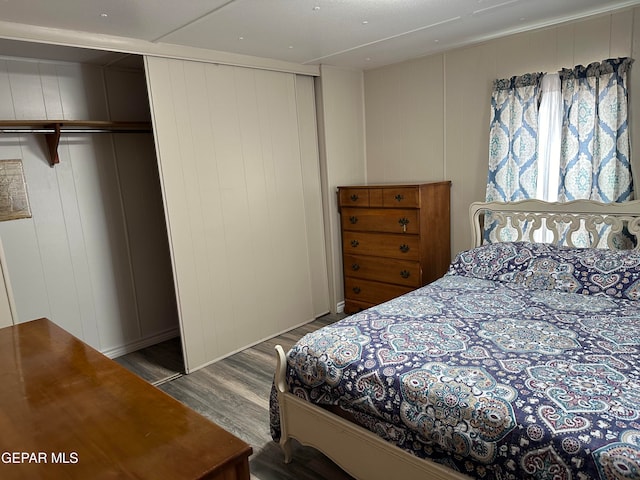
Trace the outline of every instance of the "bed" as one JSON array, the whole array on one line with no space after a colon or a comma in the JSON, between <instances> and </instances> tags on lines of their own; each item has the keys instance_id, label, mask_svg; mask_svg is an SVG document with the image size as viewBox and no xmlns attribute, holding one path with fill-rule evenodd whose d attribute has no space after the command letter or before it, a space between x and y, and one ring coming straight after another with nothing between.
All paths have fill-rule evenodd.
<instances>
[{"instance_id":1,"label":"bed","mask_svg":"<svg viewBox=\"0 0 640 480\"><path fill-rule=\"evenodd\" d=\"M355 478L370 480L393 478L465 479L472 478L501 479L640 479L640 224L640 201L612 205L580 200L561 204L530 200L512 203L474 203L470 209L474 248L457 254L445 276L426 286L304 336L288 353L276 346L278 360L271 400L271 436L282 446L286 462L291 461L291 438L320 450Z\"/></svg>"}]
</instances>

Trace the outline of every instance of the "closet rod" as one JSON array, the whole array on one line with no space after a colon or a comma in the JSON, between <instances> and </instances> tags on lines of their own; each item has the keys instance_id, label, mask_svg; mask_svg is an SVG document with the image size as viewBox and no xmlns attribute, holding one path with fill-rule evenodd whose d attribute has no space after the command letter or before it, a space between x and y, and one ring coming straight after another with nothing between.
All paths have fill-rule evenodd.
<instances>
[{"instance_id":1,"label":"closet rod","mask_svg":"<svg viewBox=\"0 0 640 480\"><path fill-rule=\"evenodd\" d=\"M151 128L88 128L84 129L74 128L67 128L61 127L59 130L60 133L146 133L151 132ZM56 133L56 129L52 128L44 128L40 129L36 128L0 128L0 133L27 133L48 134L52 134Z\"/></svg>"},{"instance_id":2,"label":"closet rod","mask_svg":"<svg viewBox=\"0 0 640 480\"><path fill-rule=\"evenodd\" d=\"M26 133L45 134L47 144L49 151L49 162L52 167L59 162L58 147L61 134L66 133L143 133L152 132L151 122L121 122L99 121L55 120L0 120L0 133L5 133L22 134Z\"/></svg>"}]
</instances>

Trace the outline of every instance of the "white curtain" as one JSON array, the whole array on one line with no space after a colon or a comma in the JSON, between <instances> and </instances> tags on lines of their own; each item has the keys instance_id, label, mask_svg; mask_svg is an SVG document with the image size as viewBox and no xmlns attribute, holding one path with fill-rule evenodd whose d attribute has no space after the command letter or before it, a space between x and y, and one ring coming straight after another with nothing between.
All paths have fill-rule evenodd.
<instances>
[{"instance_id":1,"label":"white curtain","mask_svg":"<svg viewBox=\"0 0 640 480\"><path fill-rule=\"evenodd\" d=\"M544 75L541 82L541 101L539 109L538 166L537 191L536 198L549 201L558 201L558 195L560 171L561 140L563 107L560 77L558 73Z\"/></svg>"},{"instance_id":2,"label":"white curtain","mask_svg":"<svg viewBox=\"0 0 640 480\"><path fill-rule=\"evenodd\" d=\"M535 198L548 201L557 201L559 188L562 122L563 106L560 77L558 73L543 75L541 82L541 97L538 115L539 132L538 141L538 176L536 186L537 190ZM552 242L554 234L544 225L534 233L534 239L538 242Z\"/></svg>"}]
</instances>

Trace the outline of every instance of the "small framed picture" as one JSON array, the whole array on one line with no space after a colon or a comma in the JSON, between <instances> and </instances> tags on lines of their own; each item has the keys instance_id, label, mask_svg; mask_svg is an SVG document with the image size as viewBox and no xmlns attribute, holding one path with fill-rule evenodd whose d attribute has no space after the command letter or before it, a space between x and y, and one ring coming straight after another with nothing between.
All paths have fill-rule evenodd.
<instances>
[{"instance_id":1,"label":"small framed picture","mask_svg":"<svg viewBox=\"0 0 640 480\"><path fill-rule=\"evenodd\" d=\"M22 162L21 160L0 160L0 221L10 220L24 218L31 218L31 213L28 197Z\"/></svg>"}]
</instances>

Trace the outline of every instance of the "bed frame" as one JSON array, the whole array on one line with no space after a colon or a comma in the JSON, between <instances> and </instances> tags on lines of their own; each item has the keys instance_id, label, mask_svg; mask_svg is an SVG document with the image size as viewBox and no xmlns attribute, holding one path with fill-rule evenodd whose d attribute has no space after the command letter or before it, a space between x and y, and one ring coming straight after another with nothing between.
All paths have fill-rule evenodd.
<instances>
[{"instance_id":1,"label":"bed frame","mask_svg":"<svg viewBox=\"0 0 640 480\"><path fill-rule=\"evenodd\" d=\"M514 240L535 241L536 233L545 229L553 235L549 243L558 243L561 230L565 235L566 245L574 247L574 237L581 229L589 234L590 246L598 246L613 249L619 248L614 239L626 228L626 233L636 238L635 250L640 248L640 200L621 203L601 203L589 200L579 200L562 203L555 203L536 200L525 200L509 203L491 202L487 203L479 202L473 203L470 208L470 216L473 246L479 246L483 241L484 227L484 219L488 211L496 224L496 234L500 239L500 232L506 228L510 228ZM601 238L602 227L607 225L612 228L606 230L606 238Z\"/></svg>"},{"instance_id":2,"label":"bed frame","mask_svg":"<svg viewBox=\"0 0 640 480\"><path fill-rule=\"evenodd\" d=\"M281 436L280 445L283 450L286 464L292 460L291 439L295 439L304 445L314 447L325 454L350 475L358 479L369 480L387 480L391 478L422 478L432 480L469 480L469 477L431 461L422 459L386 442L371 432L321 408L305 401L288 392L286 381L286 354L280 345L276 347L277 361L275 380L280 411ZM640 249L640 200L625 203L605 204L587 200L580 200L563 203L553 203L534 200L526 200L512 203L489 202L476 202L471 205L469 212L472 229L472 245L479 246L483 242L484 220L488 212L497 223L496 234L505 228L510 230L514 240L534 241L535 232L545 229L553 234L553 244L558 242L560 228L565 233L567 245L573 246L573 235L581 229L586 230L590 235L590 246L604 245L612 250L618 248L614 238L626 228L626 234L636 237L635 249ZM611 225L606 238L599 238L603 225Z\"/></svg>"}]
</instances>

